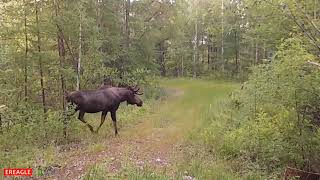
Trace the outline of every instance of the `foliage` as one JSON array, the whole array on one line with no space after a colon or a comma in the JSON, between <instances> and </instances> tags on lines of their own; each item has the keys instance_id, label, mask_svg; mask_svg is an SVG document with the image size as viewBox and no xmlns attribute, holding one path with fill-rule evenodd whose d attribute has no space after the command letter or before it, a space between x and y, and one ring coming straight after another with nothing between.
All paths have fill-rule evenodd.
<instances>
[{"instance_id":1,"label":"foliage","mask_svg":"<svg viewBox=\"0 0 320 180\"><path fill-rule=\"evenodd\" d=\"M129 48L123 48L125 38L122 31L123 25L122 21L125 9L120 1L102 1L84 0L78 1L50 0L46 1L20 0L0 1L0 11L2 15L0 21L0 105L5 105L6 109L0 112L2 134L0 139L1 161L1 166L15 166L24 161L28 166L32 164L34 154L40 149L80 141L85 142L92 137L88 133L74 116L67 119L66 115L71 113L65 111L64 91L71 91L76 89L78 73L80 81L80 89L95 89L101 85L105 78L113 79L115 85L122 84L139 85L144 92L145 107L138 110L121 106L123 113L119 113L119 117L127 122L134 122L132 118L145 113L153 99L157 99L164 94L157 83L153 51L142 51L155 45L158 38L154 34L159 31L152 27L148 29L149 24L144 21L154 9L142 14L141 8L148 8L149 1L133 1L129 10L138 15L129 18L129 25L131 32L129 39ZM147 28L147 37L139 38L140 34L133 33L143 31ZM16 156L26 153L25 160ZM63 134L63 129L67 129L67 138ZM135 9L137 5L141 9ZM80 64L80 72L77 71Z\"/></svg>"},{"instance_id":2,"label":"foliage","mask_svg":"<svg viewBox=\"0 0 320 180\"><path fill-rule=\"evenodd\" d=\"M317 94L319 93L319 71L307 63L310 59L314 59L314 56L308 53L300 40L295 38L291 38L286 40L280 45L276 56L270 64L263 64L253 68L253 72L249 79L238 92L233 93L231 101L227 102L222 106L222 110L209 115L206 121L209 124L202 134L203 140L209 149L213 149L220 156L230 159L238 159L242 164L247 164L247 168L242 168L238 171L261 171L273 176L274 171L280 173L287 166L295 166L302 169L308 167L317 172L319 159L318 158L320 141L317 115L319 112L316 107L319 107ZM229 113L231 116L224 116Z\"/></svg>"}]
</instances>

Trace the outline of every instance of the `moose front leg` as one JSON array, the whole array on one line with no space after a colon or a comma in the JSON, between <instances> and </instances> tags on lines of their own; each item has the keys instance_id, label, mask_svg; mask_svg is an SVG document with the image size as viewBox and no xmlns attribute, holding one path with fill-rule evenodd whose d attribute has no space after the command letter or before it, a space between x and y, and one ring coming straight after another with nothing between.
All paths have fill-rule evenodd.
<instances>
[{"instance_id":1,"label":"moose front leg","mask_svg":"<svg viewBox=\"0 0 320 180\"><path fill-rule=\"evenodd\" d=\"M111 117L112 119L115 132L115 135L118 135L117 125L116 120L116 111L112 111L111 113Z\"/></svg>"},{"instance_id":2,"label":"moose front leg","mask_svg":"<svg viewBox=\"0 0 320 180\"><path fill-rule=\"evenodd\" d=\"M106 116L108 112L109 111L103 111L101 115L101 122L99 126L96 131L97 134L98 132L98 131L101 127L105 121Z\"/></svg>"},{"instance_id":3,"label":"moose front leg","mask_svg":"<svg viewBox=\"0 0 320 180\"><path fill-rule=\"evenodd\" d=\"M84 120L84 116L85 112L84 111L80 111L79 114L79 115L78 119L84 123L88 126L91 132L94 132L93 127Z\"/></svg>"}]
</instances>

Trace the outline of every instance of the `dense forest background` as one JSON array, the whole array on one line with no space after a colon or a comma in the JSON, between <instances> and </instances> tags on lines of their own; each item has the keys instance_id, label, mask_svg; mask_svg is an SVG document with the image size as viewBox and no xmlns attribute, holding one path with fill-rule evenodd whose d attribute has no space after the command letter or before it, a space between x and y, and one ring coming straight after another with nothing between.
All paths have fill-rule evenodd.
<instances>
[{"instance_id":1,"label":"dense forest background","mask_svg":"<svg viewBox=\"0 0 320 180\"><path fill-rule=\"evenodd\" d=\"M159 77L203 78L213 80L228 80L244 82L240 89L232 93L231 97L225 102L220 113L207 114L198 140L208 149L216 148L215 153L225 159L238 159L249 166L240 172L261 171L273 177L279 175L280 169L288 165L315 172L320 172L319 156L320 142L320 85L319 67L320 33L320 3L316 0L81 0L1 0L0 6L0 93L1 161L8 162L0 166L18 165L19 159L14 159L12 155L30 151L31 147L42 148L81 139L80 129L71 128L72 120L66 116L67 107L64 96L65 92L74 90L95 89L107 80L114 85L123 84L137 84L143 87L147 101L158 99L163 93L158 83ZM221 114L231 114L231 119ZM19 144L25 144L24 149Z\"/></svg>"}]
</instances>

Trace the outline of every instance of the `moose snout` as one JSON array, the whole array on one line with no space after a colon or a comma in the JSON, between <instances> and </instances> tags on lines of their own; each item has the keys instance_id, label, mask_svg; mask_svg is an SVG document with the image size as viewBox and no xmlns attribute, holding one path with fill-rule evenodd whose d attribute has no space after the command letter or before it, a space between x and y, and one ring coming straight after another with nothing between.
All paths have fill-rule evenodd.
<instances>
[{"instance_id":1,"label":"moose snout","mask_svg":"<svg viewBox=\"0 0 320 180\"><path fill-rule=\"evenodd\" d=\"M137 103L137 106L140 107L143 105L143 102L141 101Z\"/></svg>"}]
</instances>

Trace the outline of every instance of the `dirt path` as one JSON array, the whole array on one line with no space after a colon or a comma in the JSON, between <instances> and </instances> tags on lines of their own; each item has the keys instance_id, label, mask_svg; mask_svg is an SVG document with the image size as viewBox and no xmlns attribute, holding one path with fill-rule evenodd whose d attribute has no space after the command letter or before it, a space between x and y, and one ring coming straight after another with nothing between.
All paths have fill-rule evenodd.
<instances>
[{"instance_id":1,"label":"dirt path","mask_svg":"<svg viewBox=\"0 0 320 180\"><path fill-rule=\"evenodd\" d=\"M130 128L124 129L120 132L120 136L107 138L105 142L102 142L103 150L98 152L81 152L81 150L68 157L64 157L66 160L66 165L55 172L51 178L52 179L80 179L88 172L89 168L96 164L102 165L105 169L107 174L111 176L118 173L126 166L134 167L139 169L150 168L156 171L164 171L168 174L174 173L174 159L178 157L177 148L182 140L182 136L174 118L170 119L165 114L174 106L173 102L184 94L183 90L171 89L167 89L170 95L167 99L162 101L156 108L153 113L142 118L141 122L135 126Z\"/></svg>"}]
</instances>

